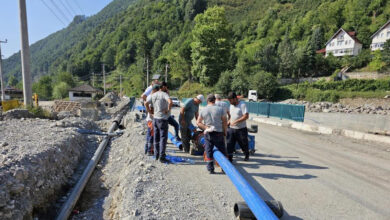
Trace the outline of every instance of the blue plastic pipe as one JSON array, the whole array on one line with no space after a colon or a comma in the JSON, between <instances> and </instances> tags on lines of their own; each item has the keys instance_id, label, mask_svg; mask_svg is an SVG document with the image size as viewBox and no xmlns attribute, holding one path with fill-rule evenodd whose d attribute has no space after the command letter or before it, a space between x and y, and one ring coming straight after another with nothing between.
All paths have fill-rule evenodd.
<instances>
[{"instance_id":1,"label":"blue plastic pipe","mask_svg":"<svg viewBox=\"0 0 390 220\"><path fill-rule=\"evenodd\" d=\"M181 147L182 143L182 142L177 140L174 135L170 132L168 132L168 137L174 145L175 145L179 148Z\"/></svg>"},{"instance_id":2,"label":"blue plastic pipe","mask_svg":"<svg viewBox=\"0 0 390 220\"><path fill-rule=\"evenodd\" d=\"M257 219L274 220L278 219L272 211L263 200L260 196L250 185L223 154L215 148L214 149L213 157L228 176L244 199L250 209Z\"/></svg>"}]
</instances>

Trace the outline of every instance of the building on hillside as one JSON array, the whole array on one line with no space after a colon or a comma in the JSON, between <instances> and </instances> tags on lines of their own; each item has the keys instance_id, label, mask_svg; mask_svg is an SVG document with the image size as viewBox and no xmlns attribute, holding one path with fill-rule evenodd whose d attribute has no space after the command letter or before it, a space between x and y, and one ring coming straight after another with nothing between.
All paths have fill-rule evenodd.
<instances>
[{"instance_id":1,"label":"building on hillside","mask_svg":"<svg viewBox=\"0 0 390 220\"><path fill-rule=\"evenodd\" d=\"M354 56L358 55L361 52L362 48L362 44L356 37L356 32L346 32L344 29L340 28L332 37L326 44L326 52L325 56L327 56L332 53L335 57L345 56L349 55Z\"/></svg>"},{"instance_id":2,"label":"building on hillside","mask_svg":"<svg viewBox=\"0 0 390 220\"><path fill-rule=\"evenodd\" d=\"M72 101L78 101L82 100L89 101L93 99L96 95L96 94L101 93L101 91L89 85L84 84L84 85L79 86L71 89L69 89L69 100Z\"/></svg>"},{"instance_id":3,"label":"building on hillside","mask_svg":"<svg viewBox=\"0 0 390 220\"><path fill-rule=\"evenodd\" d=\"M379 29L371 36L372 42L370 46L370 47L372 51L379 50L383 50L384 43L388 40L390 39L390 20Z\"/></svg>"},{"instance_id":4,"label":"building on hillside","mask_svg":"<svg viewBox=\"0 0 390 220\"><path fill-rule=\"evenodd\" d=\"M5 96L5 100L15 100L13 99L22 100L23 98L23 91L16 88L14 87L8 86L4 88ZM0 98L1 100L1 95Z\"/></svg>"}]
</instances>

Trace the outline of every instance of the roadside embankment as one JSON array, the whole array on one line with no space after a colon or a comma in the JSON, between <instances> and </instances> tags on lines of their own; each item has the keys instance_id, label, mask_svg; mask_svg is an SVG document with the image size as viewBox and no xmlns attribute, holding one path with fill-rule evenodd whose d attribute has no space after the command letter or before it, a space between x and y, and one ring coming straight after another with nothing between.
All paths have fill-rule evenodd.
<instances>
[{"instance_id":1,"label":"roadside embankment","mask_svg":"<svg viewBox=\"0 0 390 220\"><path fill-rule=\"evenodd\" d=\"M96 140L87 137L76 132L76 128L91 129L97 129L97 125L85 119L75 118L69 118L59 121L53 121L45 119L28 119L23 118L0 121L0 219L30 219L34 217L36 213L44 213L46 209L54 203L61 194L63 188L73 184L75 180L71 178L81 158L88 147L95 144Z\"/></svg>"}]
</instances>

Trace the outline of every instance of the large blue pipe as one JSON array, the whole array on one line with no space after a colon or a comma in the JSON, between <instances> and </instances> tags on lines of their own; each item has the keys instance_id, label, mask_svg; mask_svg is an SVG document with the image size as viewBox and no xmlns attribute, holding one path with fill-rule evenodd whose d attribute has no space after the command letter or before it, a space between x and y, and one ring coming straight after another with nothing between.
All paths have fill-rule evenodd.
<instances>
[{"instance_id":1,"label":"large blue pipe","mask_svg":"<svg viewBox=\"0 0 390 220\"><path fill-rule=\"evenodd\" d=\"M250 209L257 219L276 220L278 219L272 211L262 199L259 195L250 185L223 154L215 148L214 149L213 157L228 176L244 199Z\"/></svg>"},{"instance_id":2,"label":"large blue pipe","mask_svg":"<svg viewBox=\"0 0 390 220\"><path fill-rule=\"evenodd\" d=\"M179 148L181 148L182 144L182 142L177 140L174 135L170 132L168 132L168 137L174 145L175 145Z\"/></svg>"}]
</instances>

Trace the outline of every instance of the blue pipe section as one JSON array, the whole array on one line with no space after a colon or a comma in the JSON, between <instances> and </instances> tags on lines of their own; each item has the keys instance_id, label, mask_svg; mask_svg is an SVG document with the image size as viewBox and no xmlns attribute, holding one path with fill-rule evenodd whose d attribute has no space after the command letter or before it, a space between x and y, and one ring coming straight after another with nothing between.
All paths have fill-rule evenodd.
<instances>
[{"instance_id":1,"label":"blue pipe section","mask_svg":"<svg viewBox=\"0 0 390 220\"><path fill-rule=\"evenodd\" d=\"M174 145L176 145L179 149L182 144L182 142L177 140L175 136L170 132L168 132L168 137Z\"/></svg>"},{"instance_id":2,"label":"blue pipe section","mask_svg":"<svg viewBox=\"0 0 390 220\"><path fill-rule=\"evenodd\" d=\"M213 157L228 176L244 199L250 209L257 219L276 220L278 219L272 211L262 199L259 195L250 185L223 154L215 148L214 149Z\"/></svg>"}]
</instances>

